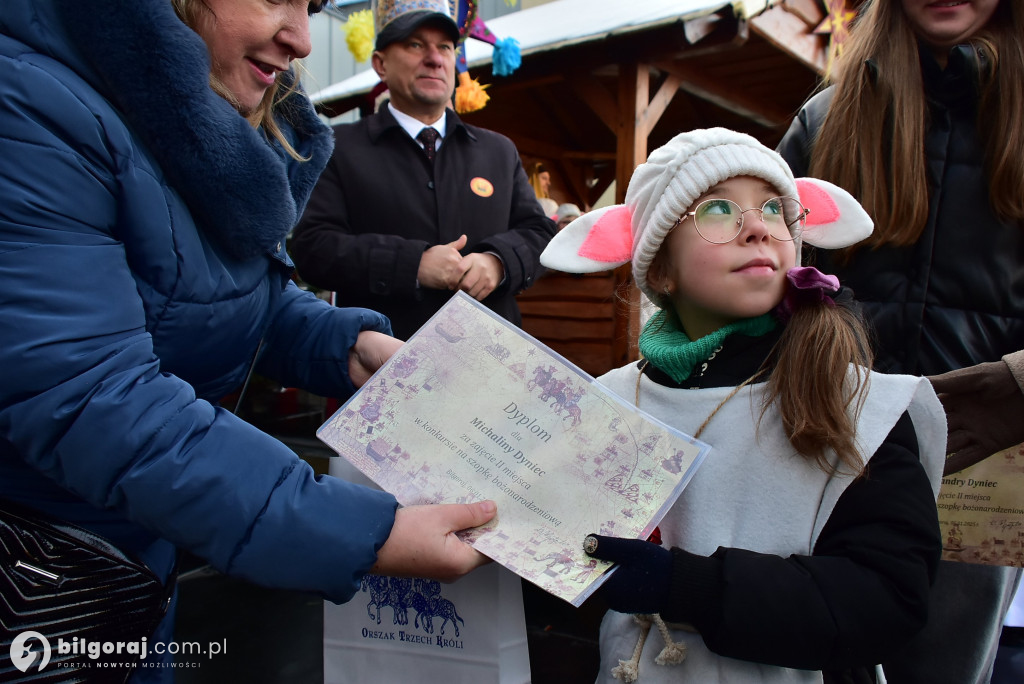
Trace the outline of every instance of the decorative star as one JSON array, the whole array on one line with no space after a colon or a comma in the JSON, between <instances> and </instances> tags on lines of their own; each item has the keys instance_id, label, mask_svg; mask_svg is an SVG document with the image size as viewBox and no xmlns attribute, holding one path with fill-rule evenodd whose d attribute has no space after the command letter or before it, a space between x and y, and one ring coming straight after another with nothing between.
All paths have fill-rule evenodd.
<instances>
[{"instance_id":1,"label":"decorative star","mask_svg":"<svg viewBox=\"0 0 1024 684\"><path fill-rule=\"evenodd\" d=\"M819 26L814 29L813 34L830 34L826 73L830 73L834 61L841 56L844 44L848 38L850 25L857 15L856 10L850 8L850 0L822 0L828 12L826 17Z\"/></svg>"}]
</instances>

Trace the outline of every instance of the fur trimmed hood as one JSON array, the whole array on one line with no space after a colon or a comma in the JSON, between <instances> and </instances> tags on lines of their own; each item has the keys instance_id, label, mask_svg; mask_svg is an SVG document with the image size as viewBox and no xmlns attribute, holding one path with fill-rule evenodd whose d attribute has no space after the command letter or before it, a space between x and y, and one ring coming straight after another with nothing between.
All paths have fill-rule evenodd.
<instances>
[{"instance_id":1,"label":"fur trimmed hood","mask_svg":"<svg viewBox=\"0 0 1024 684\"><path fill-rule=\"evenodd\" d=\"M204 41L177 18L169 0L133 0L129 2L35 0L17 15L8 18L3 29L73 68L118 108L125 120L157 160L173 188L180 193L201 230L227 252L239 258L250 258L275 248L295 224L333 148L333 137L301 90L291 95L277 110L281 128L307 162L294 162L277 143L270 142L207 85L210 65Z\"/></svg>"}]
</instances>

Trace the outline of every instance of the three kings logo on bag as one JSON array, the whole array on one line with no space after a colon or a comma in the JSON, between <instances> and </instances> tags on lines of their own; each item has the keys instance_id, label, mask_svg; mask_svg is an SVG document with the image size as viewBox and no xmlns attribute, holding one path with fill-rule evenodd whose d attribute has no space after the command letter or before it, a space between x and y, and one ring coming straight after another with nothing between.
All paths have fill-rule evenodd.
<instances>
[{"instance_id":1,"label":"three kings logo on bag","mask_svg":"<svg viewBox=\"0 0 1024 684\"><path fill-rule=\"evenodd\" d=\"M361 591L369 597L367 608L368 620L378 626L382 624L382 608L386 617L390 607L392 615L392 624L399 629L376 629L363 627L362 638L392 640L423 644L444 648L464 649L464 643L460 638L460 623L464 628L465 620L459 615L454 603L441 595L441 584L435 580L367 575L361 582ZM412 618L412 629L408 628Z\"/></svg>"}]
</instances>

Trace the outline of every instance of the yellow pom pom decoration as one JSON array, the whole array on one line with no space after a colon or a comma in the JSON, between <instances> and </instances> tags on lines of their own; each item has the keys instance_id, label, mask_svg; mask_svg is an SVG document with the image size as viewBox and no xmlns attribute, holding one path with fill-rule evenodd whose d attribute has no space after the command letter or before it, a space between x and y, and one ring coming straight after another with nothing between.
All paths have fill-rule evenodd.
<instances>
[{"instance_id":1,"label":"yellow pom pom decoration","mask_svg":"<svg viewBox=\"0 0 1024 684\"><path fill-rule=\"evenodd\" d=\"M349 15L347 20L340 27L345 32L347 46L357 62L364 62L368 60L373 51L375 35L374 30L374 21L372 11L367 9L354 12Z\"/></svg>"},{"instance_id":2,"label":"yellow pom pom decoration","mask_svg":"<svg viewBox=\"0 0 1024 684\"><path fill-rule=\"evenodd\" d=\"M455 105L457 113L462 114L473 112L483 108L491 97L484 92L488 85L482 85L475 79L471 79L467 72L462 72L458 74L459 84L455 92Z\"/></svg>"}]
</instances>

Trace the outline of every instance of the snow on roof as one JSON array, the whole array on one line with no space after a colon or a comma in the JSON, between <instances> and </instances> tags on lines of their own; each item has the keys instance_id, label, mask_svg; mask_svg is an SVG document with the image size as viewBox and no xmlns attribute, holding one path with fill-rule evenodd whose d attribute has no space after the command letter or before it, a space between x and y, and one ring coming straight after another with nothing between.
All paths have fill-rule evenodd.
<instances>
[{"instance_id":1,"label":"snow on roof","mask_svg":"<svg viewBox=\"0 0 1024 684\"><path fill-rule=\"evenodd\" d=\"M498 38L515 38L523 56L655 27L676 21L708 15L724 7L733 5L738 15L748 18L764 10L772 0L557 0L533 8L511 13L487 22L488 27ZM328 102L371 90L380 80L371 68L310 95L315 103ZM482 41L471 39L466 41L467 64L470 68L491 62L492 47Z\"/></svg>"}]
</instances>

